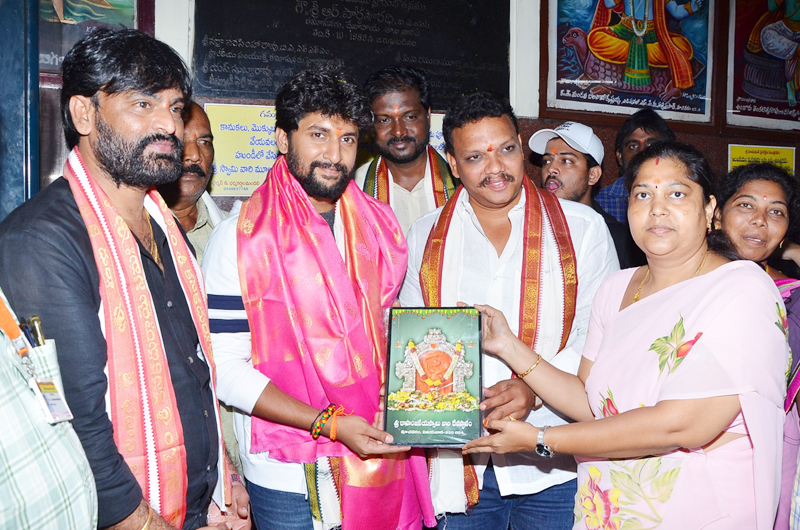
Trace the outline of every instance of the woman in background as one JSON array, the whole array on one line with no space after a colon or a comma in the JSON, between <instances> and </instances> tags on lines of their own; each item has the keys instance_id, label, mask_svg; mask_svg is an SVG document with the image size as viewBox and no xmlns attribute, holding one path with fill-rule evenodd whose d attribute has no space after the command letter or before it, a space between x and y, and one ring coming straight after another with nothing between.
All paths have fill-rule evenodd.
<instances>
[{"instance_id":1,"label":"woman in background","mask_svg":"<svg viewBox=\"0 0 800 530\"><path fill-rule=\"evenodd\" d=\"M783 459L780 500L775 525L776 530L789 528L793 484L796 483L798 450L800 446L800 422L796 402L800 385L798 374L798 360L800 356L800 299L800 281L787 277L779 271L769 267L767 261L772 255L794 239L800 227L800 187L796 179L781 169L771 164L750 164L736 168L721 179L718 186L718 206L716 214L717 224L728 237L741 257L755 262L769 274L780 291L786 308L785 318L788 328L788 340L793 356L788 379L788 392L783 407L787 414L784 431Z\"/></svg>"},{"instance_id":2,"label":"woman in background","mask_svg":"<svg viewBox=\"0 0 800 530\"><path fill-rule=\"evenodd\" d=\"M714 211L713 176L703 156L692 147L674 142L652 145L632 161L627 182L630 189L628 216L633 238L647 256L648 265L609 275L596 295L579 373L575 376L557 370L520 342L510 331L501 313L487 306L475 306L485 313L483 349L504 359L541 398L577 422L552 428L505 420L489 421L487 426L494 434L467 443L464 452L505 452L534 450L542 456L560 452L578 456L578 491L575 510L575 529L659 528L664 529L773 529L775 495L778 489L786 368L789 356L783 328L781 297L771 280L751 261L729 261L736 256L718 235L708 240Z\"/></svg>"}]
</instances>

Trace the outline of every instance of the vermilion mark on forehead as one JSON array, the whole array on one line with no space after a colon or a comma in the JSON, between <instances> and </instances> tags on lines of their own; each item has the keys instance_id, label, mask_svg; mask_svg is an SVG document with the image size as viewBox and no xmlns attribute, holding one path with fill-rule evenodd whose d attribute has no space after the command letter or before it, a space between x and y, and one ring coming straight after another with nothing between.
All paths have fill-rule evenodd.
<instances>
[{"instance_id":1,"label":"vermilion mark on forehead","mask_svg":"<svg viewBox=\"0 0 800 530\"><path fill-rule=\"evenodd\" d=\"M337 137L341 136L342 134L342 129L337 127L336 132Z\"/></svg>"},{"instance_id":2,"label":"vermilion mark on forehead","mask_svg":"<svg viewBox=\"0 0 800 530\"><path fill-rule=\"evenodd\" d=\"M655 165L658 165L660 160L661 159L657 157L655 160Z\"/></svg>"},{"instance_id":3,"label":"vermilion mark on forehead","mask_svg":"<svg viewBox=\"0 0 800 530\"><path fill-rule=\"evenodd\" d=\"M556 148L552 148L551 150L550 148L550 152L555 155L556 154L558 154L558 152Z\"/></svg>"},{"instance_id":4,"label":"vermilion mark on forehead","mask_svg":"<svg viewBox=\"0 0 800 530\"><path fill-rule=\"evenodd\" d=\"M493 151L493 145L491 144L489 144L487 148L488 153Z\"/></svg>"},{"instance_id":5,"label":"vermilion mark on forehead","mask_svg":"<svg viewBox=\"0 0 800 530\"><path fill-rule=\"evenodd\" d=\"M766 200L768 199L767 195L765 195L763 196L763 200L767 201Z\"/></svg>"},{"instance_id":6,"label":"vermilion mark on forehead","mask_svg":"<svg viewBox=\"0 0 800 530\"><path fill-rule=\"evenodd\" d=\"M655 181L653 181L655 185L657 185L661 184L661 180L657 178L655 179L653 180Z\"/></svg>"}]
</instances>

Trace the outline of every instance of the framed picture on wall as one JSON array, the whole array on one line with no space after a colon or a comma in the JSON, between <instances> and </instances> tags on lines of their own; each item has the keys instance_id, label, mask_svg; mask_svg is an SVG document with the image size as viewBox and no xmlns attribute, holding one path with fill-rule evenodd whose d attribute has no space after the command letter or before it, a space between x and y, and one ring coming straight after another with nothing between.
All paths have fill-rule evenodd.
<instances>
[{"instance_id":1,"label":"framed picture on wall","mask_svg":"<svg viewBox=\"0 0 800 530\"><path fill-rule=\"evenodd\" d=\"M798 48L800 44L800 3L796 0L777 1L773 0L735 0L731 3L728 57L727 124L778 129L800 129L800 69L798 65Z\"/></svg>"},{"instance_id":2,"label":"framed picture on wall","mask_svg":"<svg viewBox=\"0 0 800 530\"><path fill-rule=\"evenodd\" d=\"M710 123L711 111L711 84L713 64L714 0L549 0L547 108L626 114L647 107L654 108L667 119Z\"/></svg>"},{"instance_id":3,"label":"framed picture on wall","mask_svg":"<svg viewBox=\"0 0 800 530\"><path fill-rule=\"evenodd\" d=\"M142 3L152 4L154 0L40 0L39 5L39 57L40 73L59 73L61 62L71 47L87 34L100 27L117 28L137 28L137 15ZM152 6L144 7L152 11Z\"/></svg>"}]
</instances>

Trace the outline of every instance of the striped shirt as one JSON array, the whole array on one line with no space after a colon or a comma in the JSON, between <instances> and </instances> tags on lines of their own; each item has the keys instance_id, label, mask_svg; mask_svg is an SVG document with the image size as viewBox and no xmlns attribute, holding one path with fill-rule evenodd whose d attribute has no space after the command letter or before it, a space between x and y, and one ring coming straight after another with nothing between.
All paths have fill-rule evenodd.
<instances>
[{"instance_id":1,"label":"striped shirt","mask_svg":"<svg viewBox=\"0 0 800 530\"><path fill-rule=\"evenodd\" d=\"M307 489L303 465L298 463L286 463L270 458L268 452L250 454L251 428L251 411L270 379L252 366L250 330L242 299L237 259L237 236L236 232L241 202L237 201L227 218L216 227L206 247L203 262L203 270L207 287L211 338L217 370L217 393L222 402L235 408L233 422L244 474L248 481L262 487L285 492L307 494Z\"/></svg>"}]
</instances>

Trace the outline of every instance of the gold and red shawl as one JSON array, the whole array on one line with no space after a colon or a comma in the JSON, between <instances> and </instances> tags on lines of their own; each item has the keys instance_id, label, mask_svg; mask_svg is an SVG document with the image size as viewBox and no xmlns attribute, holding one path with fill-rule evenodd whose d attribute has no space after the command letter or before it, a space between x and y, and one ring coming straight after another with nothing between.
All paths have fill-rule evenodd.
<instances>
[{"instance_id":1,"label":"gold and red shawl","mask_svg":"<svg viewBox=\"0 0 800 530\"><path fill-rule=\"evenodd\" d=\"M451 197L457 188L457 184L451 173L446 161L429 145L427 149L429 167L431 168L431 190L437 208L442 206ZM382 156L370 163L364 184L363 191L374 198L386 204L390 204L390 196L389 191L391 184L391 180L386 162Z\"/></svg>"},{"instance_id":2,"label":"gold and red shawl","mask_svg":"<svg viewBox=\"0 0 800 530\"><path fill-rule=\"evenodd\" d=\"M575 255L566 219L556 197L548 193L541 193L526 175L522 180L526 196L523 233L524 245L519 318L519 335L521 340L533 349L536 341L540 302L539 283L541 272L541 263L545 242L544 216L546 215L559 251L564 288L563 330L559 351L566 345L575 315L577 291L577 275ZM427 240L420 270L420 281L425 304L429 307L440 307L442 298L441 286L447 234L462 188L446 203ZM464 475L468 508L478 502L479 491L477 477L473 466L465 458Z\"/></svg>"}]
</instances>

